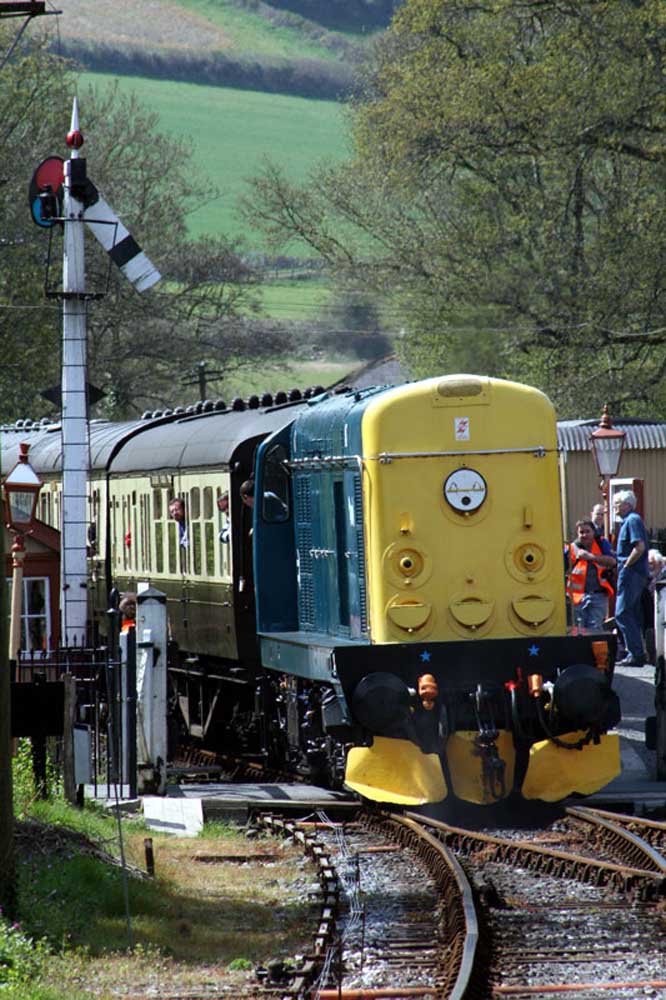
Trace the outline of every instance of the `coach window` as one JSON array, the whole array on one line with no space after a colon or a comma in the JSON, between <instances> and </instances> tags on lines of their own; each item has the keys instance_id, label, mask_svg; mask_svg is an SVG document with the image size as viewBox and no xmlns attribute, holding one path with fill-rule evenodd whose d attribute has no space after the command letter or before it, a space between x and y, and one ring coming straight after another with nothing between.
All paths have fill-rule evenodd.
<instances>
[{"instance_id":1,"label":"coach window","mask_svg":"<svg viewBox=\"0 0 666 1000\"><path fill-rule=\"evenodd\" d=\"M197 487L190 489L190 522L192 553L192 574L200 576L202 572L202 531L200 519L201 517L201 490Z\"/></svg>"},{"instance_id":2,"label":"coach window","mask_svg":"<svg viewBox=\"0 0 666 1000\"><path fill-rule=\"evenodd\" d=\"M289 519L289 477L285 463L287 458L285 450L281 444L277 444L270 449L266 457L264 469L262 507L262 517L269 522L282 522Z\"/></svg>"},{"instance_id":3,"label":"coach window","mask_svg":"<svg viewBox=\"0 0 666 1000\"><path fill-rule=\"evenodd\" d=\"M164 572L164 527L163 522L159 521L154 524L155 530L155 567L156 573L161 574Z\"/></svg>"},{"instance_id":4,"label":"coach window","mask_svg":"<svg viewBox=\"0 0 666 1000\"><path fill-rule=\"evenodd\" d=\"M197 487L191 489L190 494L190 516L192 520L196 520L200 518L201 514L200 489Z\"/></svg>"},{"instance_id":5,"label":"coach window","mask_svg":"<svg viewBox=\"0 0 666 1000\"><path fill-rule=\"evenodd\" d=\"M128 569L130 561L129 558L129 552L131 544L131 531L130 510L129 499L126 495L121 501L122 519L123 546L122 565L124 569Z\"/></svg>"},{"instance_id":6,"label":"coach window","mask_svg":"<svg viewBox=\"0 0 666 1000\"><path fill-rule=\"evenodd\" d=\"M118 538L117 529L118 518L117 516L118 502L115 498L110 500L109 507L111 523L112 555L112 562L114 566L119 564L118 546L117 539Z\"/></svg>"},{"instance_id":7,"label":"coach window","mask_svg":"<svg viewBox=\"0 0 666 1000\"><path fill-rule=\"evenodd\" d=\"M215 576L214 554L215 548L215 527L213 519L214 515L213 504L213 488L209 486L203 489L204 544L204 575L209 576Z\"/></svg>"},{"instance_id":8,"label":"coach window","mask_svg":"<svg viewBox=\"0 0 666 1000\"><path fill-rule=\"evenodd\" d=\"M156 487L152 489L152 511L154 540L155 562L155 569L156 573L160 574L164 572L164 525L162 521L163 513L163 499L161 487Z\"/></svg>"},{"instance_id":9,"label":"coach window","mask_svg":"<svg viewBox=\"0 0 666 1000\"><path fill-rule=\"evenodd\" d=\"M135 490L132 494L132 503L130 511L130 547L129 551L130 563L132 569L136 571L140 565L140 547L141 543L140 534L138 512L137 495Z\"/></svg>"},{"instance_id":10,"label":"coach window","mask_svg":"<svg viewBox=\"0 0 666 1000\"><path fill-rule=\"evenodd\" d=\"M100 516L100 495L99 490L93 490L88 499L89 505L89 523L87 536L89 544L93 552L96 552L97 541L99 533L98 528Z\"/></svg>"},{"instance_id":11,"label":"coach window","mask_svg":"<svg viewBox=\"0 0 666 1000\"><path fill-rule=\"evenodd\" d=\"M143 495L140 499L140 516L142 547L142 567L143 571L148 572L152 569L151 550L151 538L150 503L150 499L148 495Z\"/></svg>"},{"instance_id":12,"label":"coach window","mask_svg":"<svg viewBox=\"0 0 666 1000\"><path fill-rule=\"evenodd\" d=\"M202 572L202 535L200 522L192 522L192 574L200 576Z\"/></svg>"},{"instance_id":13,"label":"coach window","mask_svg":"<svg viewBox=\"0 0 666 1000\"><path fill-rule=\"evenodd\" d=\"M54 515L52 523L57 530L62 531L61 512L61 496L59 492L56 492L53 500L54 504Z\"/></svg>"},{"instance_id":14,"label":"coach window","mask_svg":"<svg viewBox=\"0 0 666 1000\"><path fill-rule=\"evenodd\" d=\"M168 532L168 572L171 574L178 574L178 525L173 521L169 521L167 526Z\"/></svg>"},{"instance_id":15,"label":"coach window","mask_svg":"<svg viewBox=\"0 0 666 1000\"><path fill-rule=\"evenodd\" d=\"M51 524L50 515L51 495L45 490L41 491L39 503L40 505L40 519L47 524Z\"/></svg>"}]
</instances>

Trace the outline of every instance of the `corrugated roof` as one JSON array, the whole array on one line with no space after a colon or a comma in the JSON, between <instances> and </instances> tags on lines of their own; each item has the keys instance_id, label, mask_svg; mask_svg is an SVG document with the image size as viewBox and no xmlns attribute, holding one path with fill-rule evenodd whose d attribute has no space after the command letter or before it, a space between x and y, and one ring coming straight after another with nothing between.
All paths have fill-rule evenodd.
<instances>
[{"instance_id":1,"label":"corrugated roof","mask_svg":"<svg viewBox=\"0 0 666 1000\"><path fill-rule=\"evenodd\" d=\"M624 420L613 424L614 428L626 432L624 448L630 450L653 450L666 449L666 421L645 421L637 419ZM599 427L599 419L582 421L578 420L559 421L557 426L558 446L567 451L590 451L590 434Z\"/></svg>"}]
</instances>

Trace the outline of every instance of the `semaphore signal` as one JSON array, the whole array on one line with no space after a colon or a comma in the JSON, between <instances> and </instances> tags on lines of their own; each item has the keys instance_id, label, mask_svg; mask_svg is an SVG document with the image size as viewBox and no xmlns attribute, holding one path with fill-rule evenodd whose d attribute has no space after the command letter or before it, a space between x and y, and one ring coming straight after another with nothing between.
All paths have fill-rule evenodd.
<instances>
[{"instance_id":1,"label":"semaphore signal","mask_svg":"<svg viewBox=\"0 0 666 1000\"><path fill-rule=\"evenodd\" d=\"M61 597L62 633L67 643L85 640L87 628L87 487L89 456L86 371L87 364L86 303L91 296L86 292L84 224L101 244L111 259L138 291L143 292L160 280L161 275L87 176L86 160L78 156L85 139L79 128L77 98L73 102L70 130L65 140L71 152L68 161L52 155L35 169L29 188L29 203L33 222L46 229L60 223L64 227L62 300L63 304L63 354L61 388L62 412L62 492Z\"/></svg>"}]
</instances>

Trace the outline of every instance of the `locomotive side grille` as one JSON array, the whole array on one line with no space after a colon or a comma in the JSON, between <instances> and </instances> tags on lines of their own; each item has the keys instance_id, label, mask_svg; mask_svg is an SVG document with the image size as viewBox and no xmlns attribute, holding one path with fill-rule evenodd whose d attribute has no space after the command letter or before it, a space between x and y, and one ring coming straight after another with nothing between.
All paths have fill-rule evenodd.
<instances>
[{"instance_id":1,"label":"locomotive side grille","mask_svg":"<svg viewBox=\"0 0 666 1000\"><path fill-rule=\"evenodd\" d=\"M313 590L313 584L312 577L301 578L301 587L299 593L299 627L306 629L314 627L315 604Z\"/></svg>"},{"instance_id":2,"label":"locomotive side grille","mask_svg":"<svg viewBox=\"0 0 666 1000\"><path fill-rule=\"evenodd\" d=\"M360 476L354 475L354 510L355 514L357 562L359 597L359 608L362 632L367 632L367 601L363 518L363 507L361 481Z\"/></svg>"},{"instance_id":3,"label":"locomotive side grille","mask_svg":"<svg viewBox=\"0 0 666 1000\"><path fill-rule=\"evenodd\" d=\"M299 628L314 628L315 622L315 611L312 550L313 545L312 534L312 507L309 476L296 476L295 481L295 500L296 542L298 551L299 567L298 606Z\"/></svg>"},{"instance_id":4,"label":"locomotive side grille","mask_svg":"<svg viewBox=\"0 0 666 1000\"><path fill-rule=\"evenodd\" d=\"M312 509L309 478L298 476L296 479L296 484L295 511L297 523L311 523L312 513Z\"/></svg>"}]
</instances>

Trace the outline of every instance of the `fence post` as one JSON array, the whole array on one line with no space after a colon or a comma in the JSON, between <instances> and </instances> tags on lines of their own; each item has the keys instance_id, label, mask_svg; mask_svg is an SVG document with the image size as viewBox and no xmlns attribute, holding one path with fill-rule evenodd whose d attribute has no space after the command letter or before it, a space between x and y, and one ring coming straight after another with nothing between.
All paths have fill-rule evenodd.
<instances>
[{"instance_id":1,"label":"fence post","mask_svg":"<svg viewBox=\"0 0 666 1000\"><path fill-rule=\"evenodd\" d=\"M65 673L62 678L64 693L63 764L63 787L65 800L74 805L77 805L77 791L75 782L74 763L74 724L76 720L77 695L75 677L69 673Z\"/></svg>"}]
</instances>

